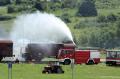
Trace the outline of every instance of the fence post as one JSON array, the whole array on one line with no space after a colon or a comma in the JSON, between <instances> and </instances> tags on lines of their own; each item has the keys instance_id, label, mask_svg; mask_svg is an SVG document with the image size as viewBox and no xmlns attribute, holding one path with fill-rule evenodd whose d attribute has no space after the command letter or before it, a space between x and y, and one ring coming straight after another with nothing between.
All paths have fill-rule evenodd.
<instances>
[{"instance_id":1,"label":"fence post","mask_svg":"<svg viewBox=\"0 0 120 79\"><path fill-rule=\"evenodd\" d=\"M8 79L12 79L12 62L8 62Z\"/></svg>"}]
</instances>

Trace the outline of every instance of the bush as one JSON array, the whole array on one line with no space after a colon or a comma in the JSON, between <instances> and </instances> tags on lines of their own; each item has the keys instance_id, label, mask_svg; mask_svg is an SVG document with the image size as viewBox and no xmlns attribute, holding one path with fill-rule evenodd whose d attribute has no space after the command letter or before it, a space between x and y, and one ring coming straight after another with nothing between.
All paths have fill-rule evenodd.
<instances>
[{"instance_id":1,"label":"bush","mask_svg":"<svg viewBox=\"0 0 120 79\"><path fill-rule=\"evenodd\" d=\"M116 35L115 37L116 33L115 31L114 33L115 29L114 30L112 25L111 27L104 27L100 29L101 28L95 27L89 28L85 28L81 30L80 29L80 34L78 40L80 42L78 42L80 46L86 46L89 47L87 46L94 47L109 48L114 48L116 45L117 47L119 42L116 40Z\"/></svg>"},{"instance_id":2,"label":"bush","mask_svg":"<svg viewBox=\"0 0 120 79\"><path fill-rule=\"evenodd\" d=\"M7 8L7 13L12 13L16 12L16 9L14 5L9 5Z\"/></svg>"},{"instance_id":3,"label":"bush","mask_svg":"<svg viewBox=\"0 0 120 79\"><path fill-rule=\"evenodd\" d=\"M64 13L61 17L62 20L66 23L70 23L72 21L69 19L70 17L68 13Z\"/></svg>"},{"instance_id":4,"label":"bush","mask_svg":"<svg viewBox=\"0 0 120 79\"><path fill-rule=\"evenodd\" d=\"M15 17L7 16L0 15L0 21L9 20L14 18Z\"/></svg>"},{"instance_id":5,"label":"bush","mask_svg":"<svg viewBox=\"0 0 120 79\"><path fill-rule=\"evenodd\" d=\"M74 26L74 29L79 29L83 27L87 27L86 26L84 22L80 22Z\"/></svg>"},{"instance_id":6,"label":"bush","mask_svg":"<svg viewBox=\"0 0 120 79\"><path fill-rule=\"evenodd\" d=\"M23 1L20 0L16 0L16 4L19 4Z\"/></svg>"},{"instance_id":7,"label":"bush","mask_svg":"<svg viewBox=\"0 0 120 79\"><path fill-rule=\"evenodd\" d=\"M101 15L97 17L97 22L107 22L107 18L105 16Z\"/></svg>"},{"instance_id":8,"label":"bush","mask_svg":"<svg viewBox=\"0 0 120 79\"><path fill-rule=\"evenodd\" d=\"M119 17L113 14L109 14L108 16L102 16L104 15L98 16L97 21L98 22L114 22L118 20L120 18L116 18Z\"/></svg>"},{"instance_id":9,"label":"bush","mask_svg":"<svg viewBox=\"0 0 120 79\"><path fill-rule=\"evenodd\" d=\"M74 29L77 29L89 27L94 27L99 26L99 22L98 24L95 19L86 19L82 21L81 21L74 26Z\"/></svg>"},{"instance_id":10,"label":"bush","mask_svg":"<svg viewBox=\"0 0 120 79\"><path fill-rule=\"evenodd\" d=\"M75 8L77 3L77 0L63 0L62 7L63 8Z\"/></svg>"},{"instance_id":11,"label":"bush","mask_svg":"<svg viewBox=\"0 0 120 79\"><path fill-rule=\"evenodd\" d=\"M86 16L84 17L89 16L97 16L97 10L95 6L94 2L93 2L90 0L84 0L80 6L77 13L78 16Z\"/></svg>"},{"instance_id":12,"label":"bush","mask_svg":"<svg viewBox=\"0 0 120 79\"><path fill-rule=\"evenodd\" d=\"M17 7L17 9L18 12L25 11L29 11L30 10L31 11L32 10L32 6L23 4L15 7Z\"/></svg>"},{"instance_id":13,"label":"bush","mask_svg":"<svg viewBox=\"0 0 120 79\"><path fill-rule=\"evenodd\" d=\"M117 16L113 14L111 14L107 16L107 18L108 22L112 22L117 21Z\"/></svg>"},{"instance_id":14,"label":"bush","mask_svg":"<svg viewBox=\"0 0 120 79\"><path fill-rule=\"evenodd\" d=\"M10 13L19 12L26 11L30 11L30 12L34 10L35 9L31 6L33 5L28 5L23 4L19 5L9 5L8 8L7 12Z\"/></svg>"},{"instance_id":15,"label":"bush","mask_svg":"<svg viewBox=\"0 0 120 79\"><path fill-rule=\"evenodd\" d=\"M36 2L34 6L34 8L35 8L40 11L45 11L47 7L46 3L42 2L43 3L37 2Z\"/></svg>"},{"instance_id":16,"label":"bush","mask_svg":"<svg viewBox=\"0 0 120 79\"><path fill-rule=\"evenodd\" d=\"M0 6L1 6L5 5L10 4L10 0L0 0Z\"/></svg>"},{"instance_id":17,"label":"bush","mask_svg":"<svg viewBox=\"0 0 120 79\"><path fill-rule=\"evenodd\" d=\"M50 9L54 10L53 11L57 10L61 8L61 4L59 3L53 3L51 4L50 5Z\"/></svg>"}]
</instances>

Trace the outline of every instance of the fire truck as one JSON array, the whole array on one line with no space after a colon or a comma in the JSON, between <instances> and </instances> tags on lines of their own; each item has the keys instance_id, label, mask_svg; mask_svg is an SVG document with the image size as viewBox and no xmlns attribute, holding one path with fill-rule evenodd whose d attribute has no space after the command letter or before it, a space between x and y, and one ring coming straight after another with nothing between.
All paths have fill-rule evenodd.
<instances>
[{"instance_id":1,"label":"fire truck","mask_svg":"<svg viewBox=\"0 0 120 79\"><path fill-rule=\"evenodd\" d=\"M72 61L73 59L74 61L74 63L77 64L83 64L83 63L88 65L91 64L96 64L100 63L100 54L99 50L80 50L66 49L61 49L58 55L58 58L60 62L66 65L69 65Z\"/></svg>"},{"instance_id":2,"label":"fire truck","mask_svg":"<svg viewBox=\"0 0 120 79\"><path fill-rule=\"evenodd\" d=\"M107 50L106 57L106 65L111 66L116 65L120 65L120 50Z\"/></svg>"},{"instance_id":3,"label":"fire truck","mask_svg":"<svg viewBox=\"0 0 120 79\"><path fill-rule=\"evenodd\" d=\"M5 57L12 57L13 53L13 42L10 40L0 40L0 61Z\"/></svg>"},{"instance_id":4,"label":"fire truck","mask_svg":"<svg viewBox=\"0 0 120 79\"><path fill-rule=\"evenodd\" d=\"M31 43L27 45L25 51L27 53L24 54L25 60L31 62L29 61L35 62L33 61L37 62L41 62L41 60L45 57L52 57L56 58L58 52L62 47L63 49L63 44L49 43Z\"/></svg>"},{"instance_id":5,"label":"fire truck","mask_svg":"<svg viewBox=\"0 0 120 79\"><path fill-rule=\"evenodd\" d=\"M75 48L75 44L71 43L65 44L43 44L39 43L41 44L28 44L26 51L26 60L28 61L32 61L32 60L40 62L40 60L46 56L50 56L55 58L59 60L59 62L64 64L67 65L71 64L71 63L73 60L75 64L83 64L81 63L89 64L98 64L100 61L100 52L97 50L90 50L92 49L86 50L76 50Z\"/></svg>"}]
</instances>

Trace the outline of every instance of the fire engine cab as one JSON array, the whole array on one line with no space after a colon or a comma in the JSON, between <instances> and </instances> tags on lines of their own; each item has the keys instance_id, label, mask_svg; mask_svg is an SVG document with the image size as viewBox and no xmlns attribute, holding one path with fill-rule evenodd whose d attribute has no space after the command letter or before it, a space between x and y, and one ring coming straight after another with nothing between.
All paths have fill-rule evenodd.
<instances>
[{"instance_id":1,"label":"fire engine cab","mask_svg":"<svg viewBox=\"0 0 120 79\"><path fill-rule=\"evenodd\" d=\"M120 50L107 50L106 57L106 65L110 66L115 65L120 65Z\"/></svg>"},{"instance_id":2,"label":"fire engine cab","mask_svg":"<svg viewBox=\"0 0 120 79\"><path fill-rule=\"evenodd\" d=\"M69 48L67 49L61 49L58 55L58 58L60 62L66 65L69 65L72 61L73 59L74 61L74 63L77 64L84 64L82 63L89 64L96 64L100 63L100 52L97 50L74 50Z\"/></svg>"}]
</instances>

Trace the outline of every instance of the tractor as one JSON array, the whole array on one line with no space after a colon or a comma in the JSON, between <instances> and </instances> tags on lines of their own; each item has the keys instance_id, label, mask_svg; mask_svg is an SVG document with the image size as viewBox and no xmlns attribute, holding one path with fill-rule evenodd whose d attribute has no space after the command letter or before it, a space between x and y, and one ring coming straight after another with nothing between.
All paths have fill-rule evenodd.
<instances>
[{"instance_id":1,"label":"tractor","mask_svg":"<svg viewBox=\"0 0 120 79\"><path fill-rule=\"evenodd\" d=\"M49 62L47 66L45 66L42 72L44 74L57 74L55 73L60 74L64 73L63 68L62 70L62 66L60 66L59 61L55 61L58 59L53 59L51 62L49 58Z\"/></svg>"}]
</instances>

